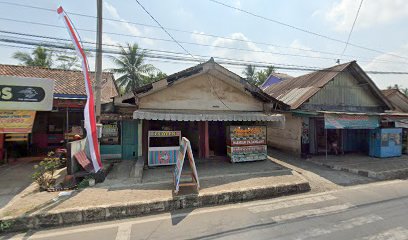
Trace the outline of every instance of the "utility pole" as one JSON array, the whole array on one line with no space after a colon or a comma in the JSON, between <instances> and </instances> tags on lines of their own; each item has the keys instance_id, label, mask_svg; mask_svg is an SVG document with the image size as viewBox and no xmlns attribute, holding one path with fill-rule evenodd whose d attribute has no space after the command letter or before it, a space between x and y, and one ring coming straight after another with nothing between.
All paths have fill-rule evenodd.
<instances>
[{"instance_id":1,"label":"utility pole","mask_svg":"<svg viewBox=\"0 0 408 240\"><path fill-rule=\"evenodd\" d=\"M96 49L95 70L95 93L96 119L97 123L100 123L101 109L101 93L102 71L102 8L103 8L102 4L102 0L96 0L97 2L97 30Z\"/></svg>"}]
</instances>

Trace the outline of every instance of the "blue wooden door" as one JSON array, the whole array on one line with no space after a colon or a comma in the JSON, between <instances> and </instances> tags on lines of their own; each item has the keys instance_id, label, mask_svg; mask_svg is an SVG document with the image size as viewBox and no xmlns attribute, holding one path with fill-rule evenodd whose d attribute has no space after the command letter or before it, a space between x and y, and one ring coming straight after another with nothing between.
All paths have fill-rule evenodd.
<instances>
[{"instance_id":1,"label":"blue wooden door","mask_svg":"<svg viewBox=\"0 0 408 240\"><path fill-rule=\"evenodd\" d=\"M137 149L138 151L138 128L137 121L135 120L123 120L122 123L122 159L125 160L133 160L137 158L138 154Z\"/></svg>"}]
</instances>

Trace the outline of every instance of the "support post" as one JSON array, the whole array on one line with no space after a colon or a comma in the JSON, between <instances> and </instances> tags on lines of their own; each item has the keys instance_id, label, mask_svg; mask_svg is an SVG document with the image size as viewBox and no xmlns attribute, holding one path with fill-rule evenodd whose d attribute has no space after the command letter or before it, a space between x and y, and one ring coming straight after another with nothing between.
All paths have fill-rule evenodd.
<instances>
[{"instance_id":1,"label":"support post","mask_svg":"<svg viewBox=\"0 0 408 240\"><path fill-rule=\"evenodd\" d=\"M325 158L327 161L328 152L328 148L327 150L328 145L327 138L327 130L325 127L325 146L326 150L325 153Z\"/></svg>"},{"instance_id":2,"label":"support post","mask_svg":"<svg viewBox=\"0 0 408 240\"><path fill-rule=\"evenodd\" d=\"M97 31L96 48L95 69L95 109L96 119L97 123L100 123L101 109L101 93L102 71L102 8L102 0L97 0Z\"/></svg>"},{"instance_id":3,"label":"support post","mask_svg":"<svg viewBox=\"0 0 408 240\"><path fill-rule=\"evenodd\" d=\"M209 156L209 140L208 125L208 121L201 121L203 122L198 122L199 138L199 157L202 158L208 158Z\"/></svg>"},{"instance_id":4,"label":"support post","mask_svg":"<svg viewBox=\"0 0 408 240\"><path fill-rule=\"evenodd\" d=\"M203 123L204 139L204 158L209 158L209 132L208 121L206 121Z\"/></svg>"},{"instance_id":5,"label":"support post","mask_svg":"<svg viewBox=\"0 0 408 240\"><path fill-rule=\"evenodd\" d=\"M69 131L69 114L68 110L69 110L67 106L66 111L66 133L70 132Z\"/></svg>"},{"instance_id":6,"label":"support post","mask_svg":"<svg viewBox=\"0 0 408 240\"><path fill-rule=\"evenodd\" d=\"M145 166L148 166L148 137L149 125L149 121L147 120L142 120L142 156L145 163Z\"/></svg>"}]
</instances>

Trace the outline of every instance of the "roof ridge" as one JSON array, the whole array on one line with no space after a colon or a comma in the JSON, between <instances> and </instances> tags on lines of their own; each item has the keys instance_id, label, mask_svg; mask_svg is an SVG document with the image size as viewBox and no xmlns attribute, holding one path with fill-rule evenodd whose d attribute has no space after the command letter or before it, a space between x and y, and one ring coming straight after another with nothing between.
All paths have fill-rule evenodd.
<instances>
[{"instance_id":1,"label":"roof ridge","mask_svg":"<svg viewBox=\"0 0 408 240\"><path fill-rule=\"evenodd\" d=\"M82 72L82 70L75 70L56 68L52 68L37 66L28 66L24 65L8 64L1 64L0 62L0 67L2 66L9 67L26 68L39 69L55 71L59 71L74 72ZM101 72L104 73L113 74L112 72L106 71ZM88 71L91 73L95 73L95 71Z\"/></svg>"}]
</instances>

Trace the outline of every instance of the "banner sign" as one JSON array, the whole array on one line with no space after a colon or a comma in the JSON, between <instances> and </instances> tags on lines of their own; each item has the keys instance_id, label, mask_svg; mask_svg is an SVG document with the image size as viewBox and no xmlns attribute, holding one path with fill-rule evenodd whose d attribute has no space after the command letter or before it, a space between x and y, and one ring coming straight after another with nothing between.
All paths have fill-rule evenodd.
<instances>
[{"instance_id":1,"label":"banner sign","mask_svg":"<svg viewBox=\"0 0 408 240\"><path fill-rule=\"evenodd\" d=\"M230 136L231 140L258 139L266 139L266 126L230 126Z\"/></svg>"},{"instance_id":2,"label":"banner sign","mask_svg":"<svg viewBox=\"0 0 408 240\"><path fill-rule=\"evenodd\" d=\"M52 110L53 102L54 81L50 79L34 78L17 77L9 76L0 76L0 110L21 110L44 111L48 111Z\"/></svg>"},{"instance_id":3,"label":"banner sign","mask_svg":"<svg viewBox=\"0 0 408 240\"><path fill-rule=\"evenodd\" d=\"M0 133L31 133L35 117L35 111L21 111L15 110L17 111L0 111Z\"/></svg>"},{"instance_id":4,"label":"banner sign","mask_svg":"<svg viewBox=\"0 0 408 240\"><path fill-rule=\"evenodd\" d=\"M76 32L71 21L61 6L57 10L57 12L63 20L67 28L68 32L75 47L78 56L82 61L82 69L84 76L85 88L87 95L87 99L84 110L84 123L87 134L87 140L89 147L91 157L91 161L93 165L94 171L97 172L102 168L102 164L100 154L99 143L98 143L96 123L94 98L90 76L89 71L89 67L86 55L82 47Z\"/></svg>"},{"instance_id":5,"label":"banner sign","mask_svg":"<svg viewBox=\"0 0 408 240\"><path fill-rule=\"evenodd\" d=\"M266 126L229 126L227 129L227 153L230 158L231 162L241 162L250 161L263 160L267 159L266 132Z\"/></svg>"},{"instance_id":6,"label":"banner sign","mask_svg":"<svg viewBox=\"0 0 408 240\"><path fill-rule=\"evenodd\" d=\"M104 124L102 127L102 137L118 137L119 132L117 123L115 121L114 123Z\"/></svg>"},{"instance_id":7,"label":"banner sign","mask_svg":"<svg viewBox=\"0 0 408 240\"><path fill-rule=\"evenodd\" d=\"M231 162L239 162L252 161L263 160L267 159L267 146L265 145L259 145L257 146L246 146L232 147L228 146L227 149L227 153L230 158L231 158Z\"/></svg>"},{"instance_id":8,"label":"banner sign","mask_svg":"<svg viewBox=\"0 0 408 240\"><path fill-rule=\"evenodd\" d=\"M338 114L326 114L324 115L325 121L325 128L328 129L374 129L379 127L379 116L361 115Z\"/></svg>"},{"instance_id":9,"label":"banner sign","mask_svg":"<svg viewBox=\"0 0 408 240\"><path fill-rule=\"evenodd\" d=\"M265 145L266 143L266 139L249 139L247 140L231 140L231 145L234 146L239 146L256 145Z\"/></svg>"},{"instance_id":10,"label":"banner sign","mask_svg":"<svg viewBox=\"0 0 408 240\"><path fill-rule=\"evenodd\" d=\"M181 132L179 131L149 131L149 137L165 137L180 136L181 134Z\"/></svg>"},{"instance_id":11,"label":"banner sign","mask_svg":"<svg viewBox=\"0 0 408 240\"><path fill-rule=\"evenodd\" d=\"M187 138L183 137L180 146L174 171L174 177L175 193L177 194L180 186L192 186L192 185L196 186L197 191L198 191L200 186L199 183L198 174L197 172L193 154L192 151L190 142ZM185 157L186 153L187 153L191 170L192 170L192 181L187 183L180 183L183 167Z\"/></svg>"}]
</instances>

